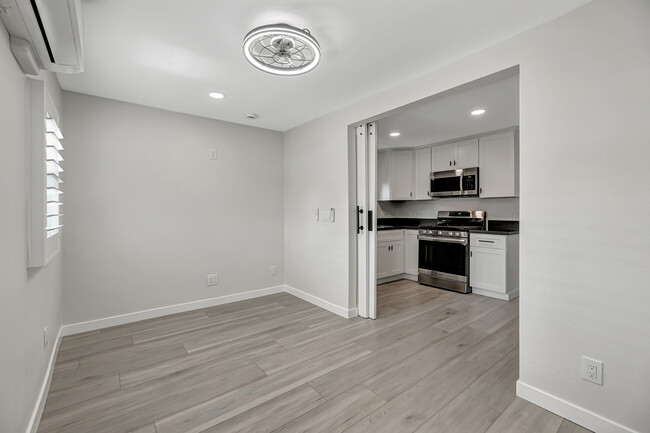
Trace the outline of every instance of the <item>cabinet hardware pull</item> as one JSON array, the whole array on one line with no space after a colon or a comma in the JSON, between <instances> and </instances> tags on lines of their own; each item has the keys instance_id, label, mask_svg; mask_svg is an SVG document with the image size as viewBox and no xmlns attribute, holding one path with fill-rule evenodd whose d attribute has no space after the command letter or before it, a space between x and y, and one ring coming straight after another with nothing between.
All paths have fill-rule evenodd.
<instances>
[{"instance_id":1,"label":"cabinet hardware pull","mask_svg":"<svg viewBox=\"0 0 650 433\"><path fill-rule=\"evenodd\" d=\"M488 240L480 240L479 238L478 242L489 243L494 243L494 241Z\"/></svg>"},{"instance_id":2,"label":"cabinet hardware pull","mask_svg":"<svg viewBox=\"0 0 650 433\"><path fill-rule=\"evenodd\" d=\"M454 159L454 166L456 166L456 161Z\"/></svg>"},{"instance_id":3,"label":"cabinet hardware pull","mask_svg":"<svg viewBox=\"0 0 650 433\"><path fill-rule=\"evenodd\" d=\"M449 163L450 167L452 165L452 161L450 161Z\"/></svg>"}]
</instances>

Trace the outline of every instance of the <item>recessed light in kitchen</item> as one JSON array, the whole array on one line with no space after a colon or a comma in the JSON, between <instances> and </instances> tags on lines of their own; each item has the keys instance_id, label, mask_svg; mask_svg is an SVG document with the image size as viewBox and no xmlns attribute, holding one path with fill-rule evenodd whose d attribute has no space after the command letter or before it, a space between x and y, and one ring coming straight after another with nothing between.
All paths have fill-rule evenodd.
<instances>
[{"instance_id":1,"label":"recessed light in kitchen","mask_svg":"<svg viewBox=\"0 0 650 433\"><path fill-rule=\"evenodd\" d=\"M211 92L213 93L209 93L209 95L211 98L218 99L222 99L226 96L224 94L217 92Z\"/></svg>"},{"instance_id":2,"label":"recessed light in kitchen","mask_svg":"<svg viewBox=\"0 0 650 433\"><path fill-rule=\"evenodd\" d=\"M399 137L401 135L400 132L395 131L388 134L392 137Z\"/></svg>"},{"instance_id":3,"label":"recessed light in kitchen","mask_svg":"<svg viewBox=\"0 0 650 433\"><path fill-rule=\"evenodd\" d=\"M478 116L483 114L487 111L484 109L478 109L471 111L471 113L470 114L474 116Z\"/></svg>"}]
</instances>

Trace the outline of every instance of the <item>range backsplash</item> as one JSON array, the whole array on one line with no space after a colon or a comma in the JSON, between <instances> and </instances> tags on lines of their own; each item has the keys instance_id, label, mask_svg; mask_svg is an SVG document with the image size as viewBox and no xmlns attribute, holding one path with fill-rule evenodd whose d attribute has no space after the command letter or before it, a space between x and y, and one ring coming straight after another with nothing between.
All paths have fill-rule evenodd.
<instances>
[{"instance_id":1,"label":"range backsplash","mask_svg":"<svg viewBox=\"0 0 650 433\"><path fill-rule=\"evenodd\" d=\"M437 199L431 200L378 202L378 218L436 218L438 210L483 210L487 212L488 219L509 220L519 220L519 198L500 198L490 199L468 198L449 198L445 199Z\"/></svg>"}]
</instances>

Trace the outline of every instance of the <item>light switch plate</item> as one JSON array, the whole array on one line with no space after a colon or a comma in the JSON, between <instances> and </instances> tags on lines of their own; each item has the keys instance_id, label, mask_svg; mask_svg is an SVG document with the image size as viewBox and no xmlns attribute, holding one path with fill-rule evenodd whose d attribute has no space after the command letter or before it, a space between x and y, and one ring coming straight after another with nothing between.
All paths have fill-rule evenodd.
<instances>
[{"instance_id":1,"label":"light switch plate","mask_svg":"<svg viewBox=\"0 0 650 433\"><path fill-rule=\"evenodd\" d=\"M217 159L217 149L210 149L209 155L210 159L215 160Z\"/></svg>"}]
</instances>

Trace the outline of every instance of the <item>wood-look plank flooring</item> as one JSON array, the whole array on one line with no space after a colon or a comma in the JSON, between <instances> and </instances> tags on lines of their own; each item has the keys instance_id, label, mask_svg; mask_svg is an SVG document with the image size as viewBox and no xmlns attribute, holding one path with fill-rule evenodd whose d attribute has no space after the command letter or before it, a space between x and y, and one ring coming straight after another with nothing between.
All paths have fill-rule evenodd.
<instances>
[{"instance_id":1,"label":"wood-look plank flooring","mask_svg":"<svg viewBox=\"0 0 650 433\"><path fill-rule=\"evenodd\" d=\"M340 432L585 433L589 431L515 396L515 382L518 377L518 304L474 295L463 295L402 280L378 286L378 320L355 319L346 320L285 293L65 337L61 344L47 400L38 433L75 433Z\"/></svg>"}]
</instances>

